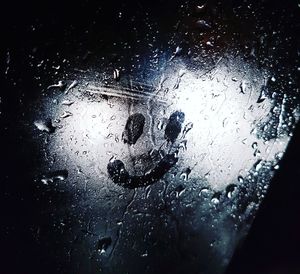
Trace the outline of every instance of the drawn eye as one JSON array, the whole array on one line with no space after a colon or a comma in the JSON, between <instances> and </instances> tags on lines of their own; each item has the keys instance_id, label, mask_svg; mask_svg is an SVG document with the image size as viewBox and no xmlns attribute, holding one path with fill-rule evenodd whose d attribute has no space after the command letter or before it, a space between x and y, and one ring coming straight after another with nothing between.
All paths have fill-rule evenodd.
<instances>
[{"instance_id":1,"label":"drawn eye","mask_svg":"<svg viewBox=\"0 0 300 274\"><path fill-rule=\"evenodd\" d=\"M124 143L127 143L131 145L135 144L141 135L142 135L145 123L145 118L143 114L139 113L135 113L135 114L130 115L126 123L125 128L122 135Z\"/></svg>"}]
</instances>

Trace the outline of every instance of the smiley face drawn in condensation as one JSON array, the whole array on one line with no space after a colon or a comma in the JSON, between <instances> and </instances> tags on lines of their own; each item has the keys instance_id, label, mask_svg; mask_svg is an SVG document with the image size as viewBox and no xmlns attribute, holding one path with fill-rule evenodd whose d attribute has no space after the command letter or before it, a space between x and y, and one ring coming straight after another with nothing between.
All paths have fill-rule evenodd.
<instances>
[{"instance_id":1,"label":"smiley face drawn in condensation","mask_svg":"<svg viewBox=\"0 0 300 274\"><path fill-rule=\"evenodd\" d=\"M114 157L108 162L107 169L108 173L113 182L126 188L131 188L144 187L154 183L161 178L178 162L178 156L179 146L177 146L174 152L170 152L174 143L181 132L185 117L184 113L180 111L175 111L170 116L167 124L165 128L165 139L172 144L167 154L163 157L160 160L153 168L144 174L138 176L134 175L130 175L122 161L114 158ZM124 143L127 144L134 145L142 134L145 122L145 118L141 113L136 113L129 116L123 134ZM158 151L160 155L165 154L164 150ZM153 150L148 153L150 155ZM161 150L162 146L158 149Z\"/></svg>"}]
</instances>

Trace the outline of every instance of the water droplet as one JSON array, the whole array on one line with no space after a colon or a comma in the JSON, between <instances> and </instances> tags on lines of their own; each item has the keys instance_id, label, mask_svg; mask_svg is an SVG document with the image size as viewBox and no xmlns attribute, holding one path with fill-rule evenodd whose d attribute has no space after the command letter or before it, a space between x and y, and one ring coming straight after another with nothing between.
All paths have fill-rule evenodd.
<instances>
[{"instance_id":1,"label":"water droplet","mask_svg":"<svg viewBox=\"0 0 300 274\"><path fill-rule=\"evenodd\" d=\"M10 53L11 52L7 51L6 56L6 67L5 74L7 75L9 71L10 65L10 59L11 61Z\"/></svg>"},{"instance_id":2,"label":"water droplet","mask_svg":"<svg viewBox=\"0 0 300 274\"><path fill-rule=\"evenodd\" d=\"M253 142L252 144L252 148L255 149L256 149L258 145L257 142Z\"/></svg>"},{"instance_id":3,"label":"water droplet","mask_svg":"<svg viewBox=\"0 0 300 274\"><path fill-rule=\"evenodd\" d=\"M178 75L180 77L181 77L185 74L185 70L181 69L180 68Z\"/></svg>"},{"instance_id":4,"label":"water droplet","mask_svg":"<svg viewBox=\"0 0 300 274\"><path fill-rule=\"evenodd\" d=\"M262 160L258 160L254 165L255 170L258 171L262 168Z\"/></svg>"},{"instance_id":5,"label":"water droplet","mask_svg":"<svg viewBox=\"0 0 300 274\"><path fill-rule=\"evenodd\" d=\"M141 257L147 257L148 256L148 252L147 251L142 254L141 253Z\"/></svg>"},{"instance_id":6,"label":"water droplet","mask_svg":"<svg viewBox=\"0 0 300 274\"><path fill-rule=\"evenodd\" d=\"M175 51L170 59L171 62L176 56L177 56L181 54L182 50L182 48L178 46L177 46L175 50Z\"/></svg>"},{"instance_id":7,"label":"water droplet","mask_svg":"<svg viewBox=\"0 0 300 274\"><path fill-rule=\"evenodd\" d=\"M187 140L184 140L180 141L180 142L178 146L178 149L182 149L181 148L184 150L187 150Z\"/></svg>"},{"instance_id":8,"label":"water droplet","mask_svg":"<svg viewBox=\"0 0 300 274\"><path fill-rule=\"evenodd\" d=\"M62 103L62 105L66 105L69 106L73 104L75 102L71 100L63 100Z\"/></svg>"},{"instance_id":9,"label":"water droplet","mask_svg":"<svg viewBox=\"0 0 300 274\"><path fill-rule=\"evenodd\" d=\"M245 94L246 89L246 85L245 81L242 81L240 85L240 92L244 94Z\"/></svg>"},{"instance_id":10,"label":"water droplet","mask_svg":"<svg viewBox=\"0 0 300 274\"><path fill-rule=\"evenodd\" d=\"M65 93L66 94L72 89L78 85L78 81L76 80L74 80L69 86L66 90Z\"/></svg>"},{"instance_id":11,"label":"water droplet","mask_svg":"<svg viewBox=\"0 0 300 274\"><path fill-rule=\"evenodd\" d=\"M184 139L186 135L193 127L193 123L192 122L188 122L190 123L186 124L183 130L182 137L182 139Z\"/></svg>"},{"instance_id":12,"label":"water droplet","mask_svg":"<svg viewBox=\"0 0 300 274\"><path fill-rule=\"evenodd\" d=\"M219 204L220 202L221 193L220 192L216 192L212 197L211 202L215 205Z\"/></svg>"},{"instance_id":13,"label":"water droplet","mask_svg":"<svg viewBox=\"0 0 300 274\"><path fill-rule=\"evenodd\" d=\"M113 73L113 77L117 82L120 78L120 71L118 69L114 69Z\"/></svg>"},{"instance_id":14,"label":"water droplet","mask_svg":"<svg viewBox=\"0 0 300 274\"><path fill-rule=\"evenodd\" d=\"M177 55L181 53L182 52L182 48L178 46L177 46L174 54Z\"/></svg>"},{"instance_id":15,"label":"water droplet","mask_svg":"<svg viewBox=\"0 0 300 274\"><path fill-rule=\"evenodd\" d=\"M60 118L65 118L69 117L73 115L72 113L68 111L64 111L60 116Z\"/></svg>"},{"instance_id":16,"label":"water droplet","mask_svg":"<svg viewBox=\"0 0 300 274\"><path fill-rule=\"evenodd\" d=\"M176 82L173 88L174 89L178 89L179 85L181 81L182 76L185 74L185 70L181 69L180 68Z\"/></svg>"},{"instance_id":17,"label":"water droplet","mask_svg":"<svg viewBox=\"0 0 300 274\"><path fill-rule=\"evenodd\" d=\"M157 125L157 129L160 130L162 130L164 125L164 121L163 120L159 120Z\"/></svg>"},{"instance_id":18,"label":"water droplet","mask_svg":"<svg viewBox=\"0 0 300 274\"><path fill-rule=\"evenodd\" d=\"M202 31L203 31L211 29L211 25L206 21L204 20L197 20L195 24L198 29Z\"/></svg>"},{"instance_id":19,"label":"water droplet","mask_svg":"<svg viewBox=\"0 0 300 274\"><path fill-rule=\"evenodd\" d=\"M283 152L278 152L277 154L276 152L275 158L276 160L280 160L282 158L284 154Z\"/></svg>"},{"instance_id":20,"label":"water droplet","mask_svg":"<svg viewBox=\"0 0 300 274\"><path fill-rule=\"evenodd\" d=\"M209 188L205 187L201 189L199 195L199 196L203 196L204 198L208 198L208 197L210 193L210 192Z\"/></svg>"},{"instance_id":21,"label":"water droplet","mask_svg":"<svg viewBox=\"0 0 300 274\"><path fill-rule=\"evenodd\" d=\"M52 121L49 119L48 119L44 121L40 120L35 121L34 124L37 128L38 130L43 131L49 133L53 133L55 131L55 127L52 125Z\"/></svg>"},{"instance_id":22,"label":"water droplet","mask_svg":"<svg viewBox=\"0 0 300 274\"><path fill-rule=\"evenodd\" d=\"M48 89L55 88L63 89L65 87L65 83L62 81L58 81L58 83L56 84L50 85L46 88Z\"/></svg>"},{"instance_id":23,"label":"water droplet","mask_svg":"<svg viewBox=\"0 0 300 274\"><path fill-rule=\"evenodd\" d=\"M247 138L244 138L242 141L243 144L246 144L247 142Z\"/></svg>"},{"instance_id":24,"label":"water droplet","mask_svg":"<svg viewBox=\"0 0 300 274\"><path fill-rule=\"evenodd\" d=\"M257 100L257 103L261 103L267 98L266 93L266 88L264 85L261 89L259 97Z\"/></svg>"},{"instance_id":25,"label":"water droplet","mask_svg":"<svg viewBox=\"0 0 300 274\"><path fill-rule=\"evenodd\" d=\"M56 171L50 172L42 177L41 181L42 183L47 185L56 181L61 181L66 180L66 179L68 176L68 171L66 170L58 170Z\"/></svg>"},{"instance_id":26,"label":"water droplet","mask_svg":"<svg viewBox=\"0 0 300 274\"><path fill-rule=\"evenodd\" d=\"M185 191L185 187L184 186L180 184L181 185L179 185L175 188L176 198L180 197Z\"/></svg>"},{"instance_id":27,"label":"water droplet","mask_svg":"<svg viewBox=\"0 0 300 274\"><path fill-rule=\"evenodd\" d=\"M227 186L226 189L226 196L230 199L232 198L233 194L235 191L237 186L235 184L231 184Z\"/></svg>"},{"instance_id":28,"label":"water droplet","mask_svg":"<svg viewBox=\"0 0 300 274\"><path fill-rule=\"evenodd\" d=\"M261 155L261 153L259 149L257 149L255 150L253 155L255 156L253 157L257 157Z\"/></svg>"},{"instance_id":29,"label":"water droplet","mask_svg":"<svg viewBox=\"0 0 300 274\"><path fill-rule=\"evenodd\" d=\"M111 237L106 237L99 239L97 243L97 251L101 254L105 253L108 247L112 244L112 240Z\"/></svg>"},{"instance_id":30,"label":"water droplet","mask_svg":"<svg viewBox=\"0 0 300 274\"><path fill-rule=\"evenodd\" d=\"M203 12L206 7L206 4L202 4L204 5L197 5L196 8L196 12L201 13L199 12Z\"/></svg>"},{"instance_id":31,"label":"water droplet","mask_svg":"<svg viewBox=\"0 0 300 274\"><path fill-rule=\"evenodd\" d=\"M105 139L109 139L113 137L113 135L114 134L110 133L105 137Z\"/></svg>"},{"instance_id":32,"label":"water droplet","mask_svg":"<svg viewBox=\"0 0 300 274\"><path fill-rule=\"evenodd\" d=\"M239 183L243 183L244 182L244 178L242 176L238 176L238 178L237 178Z\"/></svg>"},{"instance_id":33,"label":"water droplet","mask_svg":"<svg viewBox=\"0 0 300 274\"><path fill-rule=\"evenodd\" d=\"M187 168L181 173L180 178L184 180L185 181L187 181L190 173L191 173L191 169L189 167Z\"/></svg>"}]
</instances>

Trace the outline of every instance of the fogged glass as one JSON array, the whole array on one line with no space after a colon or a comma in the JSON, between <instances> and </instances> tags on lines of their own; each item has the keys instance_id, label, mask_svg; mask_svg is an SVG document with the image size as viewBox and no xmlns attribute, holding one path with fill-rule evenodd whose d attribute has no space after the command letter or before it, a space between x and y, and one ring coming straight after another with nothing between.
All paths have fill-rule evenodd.
<instances>
[{"instance_id":1,"label":"fogged glass","mask_svg":"<svg viewBox=\"0 0 300 274\"><path fill-rule=\"evenodd\" d=\"M223 273L236 247L246 234L267 190L272 176L277 169L299 116L299 94L295 92L296 80L287 73L275 70L280 40L276 29L269 30L267 22L257 23L255 39L233 23L243 19L238 16L252 14L252 7L237 7L227 10L212 2L202 5L185 4L179 7L177 17L166 18L137 10L135 16L126 16L127 9L116 12L120 27L126 20L132 23L133 39L126 38L126 33L115 36L111 33L102 37L103 48L97 52L87 52L85 58L90 55L89 62L75 61L53 76L49 86L44 86L33 115L32 134L44 155L37 172L37 184L46 193L50 189L68 194L68 199L55 210L55 227L61 234L60 256L72 271L79 273L164 273ZM297 74L297 65L290 63L290 71Z\"/></svg>"}]
</instances>

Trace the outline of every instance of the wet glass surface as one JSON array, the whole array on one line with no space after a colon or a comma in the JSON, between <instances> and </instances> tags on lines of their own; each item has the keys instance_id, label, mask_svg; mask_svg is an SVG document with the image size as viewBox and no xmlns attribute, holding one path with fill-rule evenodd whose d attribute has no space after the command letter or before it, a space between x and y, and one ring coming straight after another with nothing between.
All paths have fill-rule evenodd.
<instances>
[{"instance_id":1,"label":"wet glass surface","mask_svg":"<svg viewBox=\"0 0 300 274\"><path fill-rule=\"evenodd\" d=\"M24 27L27 38L23 48L17 46L13 40L7 48L5 75L10 90L17 94L3 95L3 99L14 103L12 108L6 104L1 114L6 132L20 148L18 164L23 165L24 183L13 184L14 172L4 172L7 183L5 193L7 201L16 188L20 199L29 199L36 207L28 221L29 241L47 250L53 259L56 273L224 273L236 247L245 236L266 193L273 175L280 167L280 162L299 117L299 52L296 31L299 27L298 6L294 3L283 8L266 0L259 4L253 1L205 2L162 2L158 6L143 2L123 3L114 7L110 4L82 4L83 12L91 16L87 21L70 15L65 21L35 22ZM7 224L6 233L11 236L14 229ZM60 31L44 35L50 29Z\"/></svg>"}]
</instances>

